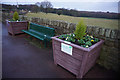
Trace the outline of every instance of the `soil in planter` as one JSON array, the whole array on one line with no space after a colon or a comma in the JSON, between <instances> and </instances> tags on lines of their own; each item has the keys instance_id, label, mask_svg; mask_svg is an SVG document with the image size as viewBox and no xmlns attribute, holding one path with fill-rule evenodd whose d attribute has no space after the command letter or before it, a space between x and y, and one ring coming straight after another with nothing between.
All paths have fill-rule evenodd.
<instances>
[{"instance_id":1,"label":"soil in planter","mask_svg":"<svg viewBox=\"0 0 120 80\"><path fill-rule=\"evenodd\" d=\"M79 40L75 38L75 35L73 34L63 34L65 35L61 35L56 38L58 38L63 40L66 41L70 42L83 47L87 48L95 44L100 41L98 38L94 38L93 36L86 35L82 38L84 39L79 39Z\"/></svg>"}]
</instances>

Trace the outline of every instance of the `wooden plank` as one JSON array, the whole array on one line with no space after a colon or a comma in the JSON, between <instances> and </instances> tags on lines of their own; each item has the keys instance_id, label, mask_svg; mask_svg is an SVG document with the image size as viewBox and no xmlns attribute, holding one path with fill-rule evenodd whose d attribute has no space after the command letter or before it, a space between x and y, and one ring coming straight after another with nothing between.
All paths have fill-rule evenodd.
<instances>
[{"instance_id":1,"label":"wooden plank","mask_svg":"<svg viewBox=\"0 0 120 80\"><path fill-rule=\"evenodd\" d=\"M98 59L100 48L96 47L95 50L93 50L89 53L88 58L86 63L85 72L84 70L84 75L88 72L90 68L94 66L96 62L97 57Z\"/></svg>"},{"instance_id":2,"label":"wooden plank","mask_svg":"<svg viewBox=\"0 0 120 80\"><path fill-rule=\"evenodd\" d=\"M79 66L81 65L81 61L72 57L72 56L60 51L56 50L55 49L55 54L54 55L59 57L65 61L69 63L73 63L70 65Z\"/></svg>"},{"instance_id":3,"label":"wooden plank","mask_svg":"<svg viewBox=\"0 0 120 80\"><path fill-rule=\"evenodd\" d=\"M72 57L73 57L79 60L82 60L83 54L84 53L80 50L75 48L73 48L73 50L72 54L73 52ZM54 45L56 50L61 51L61 44L59 43L60 44L56 44L56 40L55 42L54 40L55 43L52 45Z\"/></svg>"},{"instance_id":4,"label":"wooden plank","mask_svg":"<svg viewBox=\"0 0 120 80\"><path fill-rule=\"evenodd\" d=\"M64 63L66 62L62 60L57 57L56 58L56 63L58 64L69 71L76 75L78 74L78 69L75 69L74 67L67 63Z\"/></svg>"}]
</instances>

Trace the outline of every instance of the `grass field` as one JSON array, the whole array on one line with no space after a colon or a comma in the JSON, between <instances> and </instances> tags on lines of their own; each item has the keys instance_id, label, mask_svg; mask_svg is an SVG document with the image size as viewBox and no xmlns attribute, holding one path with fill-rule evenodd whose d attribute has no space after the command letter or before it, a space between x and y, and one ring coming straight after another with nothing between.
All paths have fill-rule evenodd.
<instances>
[{"instance_id":1,"label":"grass field","mask_svg":"<svg viewBox=\"0 0 120 80\"><path fill-rule=\"evenodd\" d=\"M108 19L99 18L95 18L81 17L75 17L63 15L60 15L60 16L56 14L50 13L46 14L46 13L39 12L41 13L30 13L26 14L26 16L31 17L36 17L45 18L53 20L61 20L74 23L79 23L77 22L81 20L79 19L83 19L86 24L87 25L92 26L96 26L101 27L114 29L118 29L118 20Z\"/></svg>"}]
</instances>

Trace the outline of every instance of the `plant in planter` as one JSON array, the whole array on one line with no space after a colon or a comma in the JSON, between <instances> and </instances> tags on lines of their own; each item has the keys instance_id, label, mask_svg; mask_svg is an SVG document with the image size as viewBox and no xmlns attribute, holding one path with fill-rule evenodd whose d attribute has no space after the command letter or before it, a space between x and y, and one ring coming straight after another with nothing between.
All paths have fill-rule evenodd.
<instances>
[{"instance_id":1,"label":"plant in planter","mask_svg":"<svg viewBox=\"0 0 120 80\"><path fill-rule=\"evenodd\" d=\"M15 11L13 15L13 19L7 20L7 25L8 33L12 34L13 35L21 33L25 33L20 30L27 30L28 28L28 21L23 21L19 19L19 16L17 11Z\"/></svg>"},{"instance_id":2,"label":"plant in planter","mask_svg":"<svg viewBox=\"0 0 120 80\"><path fill-rule=\"evenodd\" d=\"M57 64L61 65L63 67L69 71L76 75L77 78L81 78L88 72L91 67L93 67L99 55L99 52L101 48L104 41L100 39L96 38L85 33L86 29L86 25L82 22L84 21L81 21L77 24L75 32L71 34L65 34L58 36L52 37L53 51L54 63Z\"/></svg>"},{"instance_id":3,"label":"plant in planter","mask_svg":"<svg viewBox=\"0 0 120 80\"><path fill-rule=\"evenodd\" d=\"M77 23L76 30L75 29L74 33L70 34L65 34L58 37L60 39L71 42L72 43L74 43L80 46L87 48L98 42L100 40L98 38L94 38L93 36L86 35L85 30L86 32L86 26L83 21L82 19L78 24Z\"/></svg>"},{"instance_id":4,"label":"plant in planter","mask_svg":"<svg viewBox=\"0 0 120 80\"><path fill-rule=\"evenodd\" d=\"M17 11L15 11L13 16L13 20L16 21L20 20L19 19L19 16Z\"/></svg>"}]
</instances>

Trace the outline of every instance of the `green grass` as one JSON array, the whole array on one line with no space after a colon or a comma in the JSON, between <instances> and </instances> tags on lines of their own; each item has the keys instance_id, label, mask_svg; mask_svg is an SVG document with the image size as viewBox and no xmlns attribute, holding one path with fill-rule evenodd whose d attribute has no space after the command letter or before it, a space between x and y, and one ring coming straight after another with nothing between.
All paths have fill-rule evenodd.
<instances>
[{"instance_id":1,"label":"green grass","mask_svg":"<svg viewBox=\"0 0 120 80\"><path fill-rule=\"evenodd\" d=\"M60 15L60 16L56 14L50 13L46 14L46 13L39 12L41 13L30 13L26 14L26 16L31 17L36 17L45 18L53 20L61 20L74 23L77 23L81 20L79 19L83 19L86 24L86 25L91 26L96 26L101 27L114 29L118 29L118 20L108 19L99 18L95 18L81 17L75 17L63 15Z\"/></svg>"}]
</instances>

